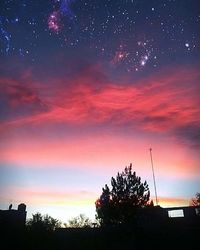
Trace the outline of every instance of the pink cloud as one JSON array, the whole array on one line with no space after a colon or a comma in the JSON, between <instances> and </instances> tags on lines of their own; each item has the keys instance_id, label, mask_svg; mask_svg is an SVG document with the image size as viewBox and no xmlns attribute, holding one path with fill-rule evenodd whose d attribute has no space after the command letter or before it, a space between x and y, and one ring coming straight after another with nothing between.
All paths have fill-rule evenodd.
<instances>
[{"instance_id":1,"label":"pink cloud","mask_svg":"<svg viewBox=\"0 0 200 250\"><path fill-rule=\"evenodd\" d=\"M1 148L0 160L7 164L22 168L34 167L35 168L56 168L60 169L69 167L77 171L86 169L90 171L108 176L114 175L118 171L122 171L125 166L132 162L135 171L145 179L152 175L150 162L149 147L152 146L155 154L154 160L156 175L160 177L165 177L166 175L174 180L193 178L199 176L198 156L193 155L191 151L184 147L180 147L168 139L163 139L145 136L138 137L133 134L129 136L121 134L109 134L106 132L98 134L90 132L87 134L69 137L65 136L52 139L48 137L34 135L27 137L25 136L16 138L8 143L4 143L4 147Z\"/></svg>"},{"instance_id":2,"label":"pink cloud","mask_svg":"<svg viewBox=\"0 0 200 250\"><path fill-rule=\"evenodd\" d=\"M55 82L53 81L45 87L40 84L41 88L37 84L37 91L33 87L35 83L26 82L26 87L19 82L15 82L3 79L0 80L3 90L9 97L9 103L12 103L11 112L14 106L21 106L22 114L2 122L1 129L5 129L23 126L29 126L53 124L60 123L74 125L88 125L109 124L109 126L125 126L153 132L173 132L181 128L183 137L183 131L187 131L190 126L192 131L196 131L194 127L200 127L200 114L198 93L199 89L198 81L200 74L197 69L184 68L167 70L156 75L139 81L133 82L125 80L120 84L113 81L107 80L103 74L95 68L89 68L86 72L70 81L64 79L60 79ZM101 80L97 80L95 73L99 76ZM22 113L24 105L27 112Z\"/></svg>"}]
</instances>

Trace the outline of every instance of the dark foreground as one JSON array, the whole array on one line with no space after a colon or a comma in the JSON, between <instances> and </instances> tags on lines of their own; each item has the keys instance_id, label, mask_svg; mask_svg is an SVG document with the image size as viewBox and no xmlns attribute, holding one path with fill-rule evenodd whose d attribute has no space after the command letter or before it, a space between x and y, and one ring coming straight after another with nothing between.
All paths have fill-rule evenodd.
<instances>
[{"instance_id":1,"label":"dark foreground","mask_svg":"<svg viewBox=\"0 0 200 250\"><path fill-rule=\"evenodd\" d=\"M38 230L36 231L32 231L25 228L17 229L13 228L1 228L1 244L0 249L3 250L15 249L28 250L67 250L86 249L88 250L93 249L97 250L104 249L116 249L114 250L123 249L131 250L140 249L191 249L195 248L198 249L200 242L200 225L199 221L187 222L177 218L161 224L150 223L148 226L139 226L127 225L115 227L75 229L58 229L54 232L47 232Z\"/></svg>"}]
</instances>

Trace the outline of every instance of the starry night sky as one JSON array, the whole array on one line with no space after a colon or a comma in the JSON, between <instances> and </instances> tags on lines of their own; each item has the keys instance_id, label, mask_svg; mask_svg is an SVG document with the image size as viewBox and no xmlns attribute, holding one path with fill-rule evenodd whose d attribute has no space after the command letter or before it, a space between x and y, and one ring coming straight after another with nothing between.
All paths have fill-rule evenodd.
<instances>
[{"instance_id":1,"label":"starry night sky","mask_svg":"<svg viewBox=\"0 0 200 250\"><path fill-rule=\"evenodd\" d=\"M105 63L113 73L120 71L130 73L147 71L148 72L154 72L164 65L168 64L183 63L193 63L198 62L199 54L200 31L199 27L200 19L199 7L200 7L199 1L195 0L189 1L178 1L174 0L165 1L123 0L113 1L105 0L100 1L66 0L34 1L1 1L0 24L0 32L1 50L2 58L9 60L13 57L19 57L22 62L35 66L53 59L56 53L61 54L71 60L80 58L90 62L94 60L99 60Z\"/></svg>"},{"instance_id":2,"label":"starry night sky","mask_svg":"<svg viewBox=\"0 0 200 250\"><path fill-rule=\"evenodd\" d=\"M55 217L59 215L57 211L68 209L69 216L76 212L94 213L94 201L100 194L102 185L109 181L109 177L120 171L131 162L136 167L136 172L149 182L154 198L148 148L152 147L155 154L155 164L157 168L158 194L163 205L187 204L188 200L200 189L199 159L200 137L200 103L199 99L200 85L200 0L22 0L0 0L0 151L0 168L1 182L0 187L4 194L0 196L0 206L6 207L11 201L16 204L21 201L27 203L31 212L39 211L46 212ZM61 219L66 219L64 214Z\"/></svg>"}]
</instances>

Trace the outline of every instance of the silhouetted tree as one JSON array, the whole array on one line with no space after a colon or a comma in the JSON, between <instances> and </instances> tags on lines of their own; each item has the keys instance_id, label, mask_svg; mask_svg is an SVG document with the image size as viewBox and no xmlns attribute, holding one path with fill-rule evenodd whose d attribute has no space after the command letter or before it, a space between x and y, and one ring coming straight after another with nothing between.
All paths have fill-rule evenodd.
<instances>
[{"instance_id":1,"label":"silhouetted tree","mask_svg":"<svg viewBox=\"0 0 200 250\"><path fill-rule=\"evenodd\" d=\"M194 206L200 206L200 193L197 192L195 198L194 197L191 201L191 205Z\"/></svg>"},{"instance_id":2,"label":"silhouetted tree","mask_svg":"<svg viewBox=\"0 0 200 250\"><path fill-rule=\"evenodd\" d=\"M92 222L88 217L83 214L81 214L69 220L68 223L65 224L65 227L79 228L88 227L92 227L93 223Z\"/></svg>"},{"instance_id":3,"label":"silhouetted tree","mask_svg":"<svg viewBox=\"0 0 200 250\"><path fill-rule=\"evenodd\" d=\"M134 221L138 208L142 208L148 206L153 206L153 202L149 202L150 194L149 188L147 182L142 183L140 177L136 176L136 172L132 172L132 163L130 166L125 168L125 170L121 173L118 172L116 178L111 177L111 190L107 184L102 189L102 193L100 197L95 204L96 205L97 219L99 219L101 225L108 225L125 223Z\"/></svg>"},{"instance_id":4,"label":"silhouetted tree","mask_svg":"<svg viewBox=\"0 0 200 250\"><path fill-rule=\"evenodd\" d=\"M39 231L52 231L61 226L61 222L59 220L55 219L48 215L42 215L39 213L37 213L32 215L32 218L27 221L27 227L32 230Z\"/></svg>"}]
</instances>

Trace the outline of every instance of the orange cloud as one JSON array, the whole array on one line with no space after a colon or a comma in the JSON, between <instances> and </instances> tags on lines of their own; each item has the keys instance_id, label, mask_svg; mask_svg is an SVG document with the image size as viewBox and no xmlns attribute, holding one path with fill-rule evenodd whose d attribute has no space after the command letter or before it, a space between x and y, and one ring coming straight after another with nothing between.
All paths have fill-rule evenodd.
<instances>
[{"instance_id":1,"label":"orange cloud","mask_svg":"<svg viewBox=\"0 0 200 250\"><path fill-rule=\"evenodd\" d=\"M188 206L189 204L189 199L178 197L159 197L159 205L162 207L173 207L184 206Z\"/></svg>"},{"instance_id":2,"label":"orange cloud","mask_svg":"<svg viewBox=\"0 0 200 250\"><path fill-rule=\"evenodd\" d=\"M95 217L95 207L94 203L97 197L97 194L88 191L74 190L59 190L55 190L55 188L41 187L40 188L36 187L31 187L21 188L12 186L14 187L6 187L3 191L0 197L0 201L6 202L8 205L11 201L15 208L19 204L23 202L27 205L27 218L31 218L34 213L39 212L43 214L47 214L62 221L63 222L67 222L67 220L73 218L71 217L77 216L81 213L85 214L92 219L96 218Z\"/></svg>"},{"instance_id":3,"label":"orange cloud","mask_svg":"<svg viewBox=\"0 0 200 250\"><path fill-rule=\"evenodd\" d=\"M40 188L33 186L35 187L28 187L24 188L16 187L6 187L4 194L2 194L0 200L7 200L8 198L12 200L16 203L20 202L25 201L29 204L38 204L43 205L41 204L58 205L79 205L90 204L96 200L97 194L93 193L93 192L77 190L62 190L56 190L55 188L41 187Z\"/></svg>"}]
</instances>

